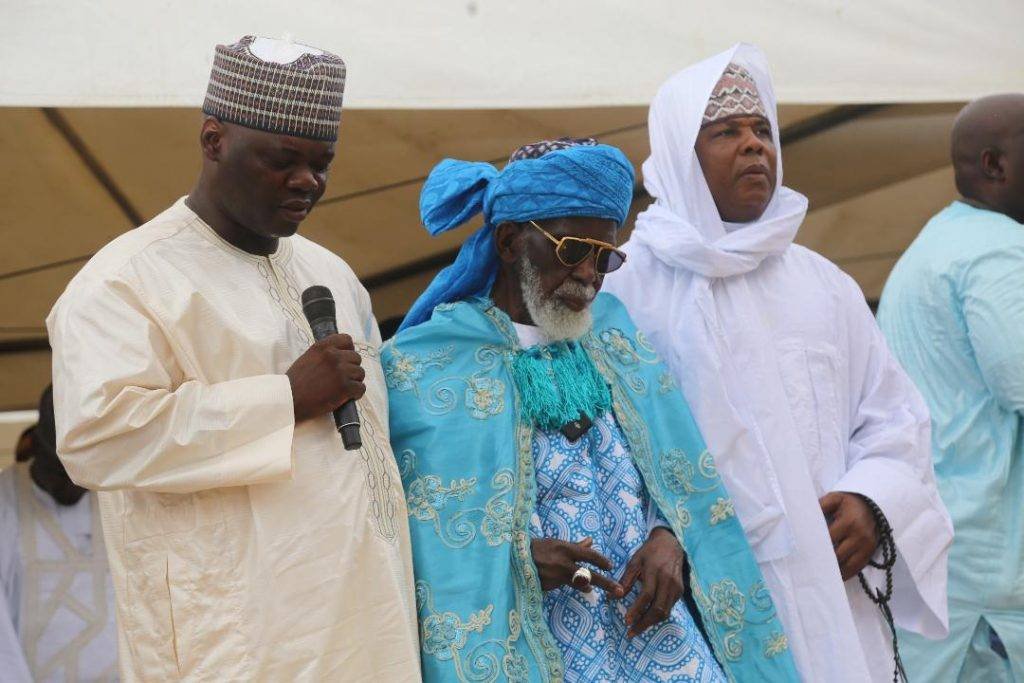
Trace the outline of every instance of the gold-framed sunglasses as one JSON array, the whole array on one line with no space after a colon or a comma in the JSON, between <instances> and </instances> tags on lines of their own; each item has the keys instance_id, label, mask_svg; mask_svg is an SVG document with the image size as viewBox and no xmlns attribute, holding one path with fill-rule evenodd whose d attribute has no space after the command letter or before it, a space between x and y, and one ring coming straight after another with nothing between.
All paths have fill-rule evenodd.
<instances>
[{"instance_id":1,"label":"gold-framed sunglasses","mask_svg":"<svg viewBox=\"0 0 1024 683\"><path fill-rule=\"evenodd\" d=\"M559 260L564 266L572 268L578 265L588 258L596 249L595 266L598 273L605 274L615 271L622 266L626 259L626 254L611 244L603 241L571 236L556 238L532 220L528 222L539 231L555 245L555 253Z\"/></svg>"}]
</instances>

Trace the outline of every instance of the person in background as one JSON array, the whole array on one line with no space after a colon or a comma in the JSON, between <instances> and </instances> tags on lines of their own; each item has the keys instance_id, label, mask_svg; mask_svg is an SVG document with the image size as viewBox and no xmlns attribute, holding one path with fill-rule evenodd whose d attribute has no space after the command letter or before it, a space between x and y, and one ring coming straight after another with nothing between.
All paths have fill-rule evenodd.
<instances>
[{"instance_id":1,"label":"person in background","mask_svg":"<svg viewBox=\"0 0 1024 683\"><path fill-rule=\"evenodd\" d=\"M18 444L16 463L0 474L0 621L0 678L9 683L117 680L117 637L113 591L95 495L72 483L56 453L52 388L48 386L40 399L38 424L24 433Z\"/></svg>"},{"instance_id":2,"label":"person in background","mask_svg":"<svg viewBox=\"0 0 1024 683\"><path fill-rule=\"evenodd\" d=\"M926 642L910 633L900 635L910 679L938 683L957 681L1024 682L1024 93L988 96L968 104L957 117L952 133L952 159L959 198L932 218L898 261L884 289L879 306L879 322L895 354L924 395L932 415L932 450L939 489L950 511L956 532L949 563L950 635L941 643Z\"/></svg>"},{"instance_id":3,"label":"person in background","mask_svg":"<svg viewBox=\"0 0 1024 683\"><path fill-rule=\"evenodd\" d=\"M759 48L741 44L677 73L661 87L650 108L651 155L643 165L645 187L656 200L640 217L625 250L629 264L610 276L605 288L622 300L638 325L675 373L724 480L782 618L801 675L806 681L850 682L891 681L899 668L890 620L933 638L946 635L945 566L953 529L934 483L930 454L928 413L922 398L888 350L857 283L824 258L792 242L807 212L807 198L784 186L776 103L767 61Z\"/></svg>"},{"instance_id":4,"label":"person in background","mask_svg":"<svg viewBox=\"0 0 1024 683\"><path fill-rule=\"evenodd\" d=\"M619 150L590 139L542 141L516 150L500 174L492 165L446 159L431 172L421 194L421 216L432 235L455 228L482 212L485 225L465 242L454 264L436 277L382 353L391 402L392 440L401 460L413 540L424 676L427 681L564 680L574 683L633 681L697 682L797 680L786 638L728 497L676 385L616 298L599 293L605 275L624 263L615 238L629 211L633 190L633 167ZM690 561L694 594L714 655L682 599L685 561Z\"/></svg>"},{"instance_id":5,"label":"person in background","mask_svg":"<svg viewBox=\"0 0 1024 683\"><path fill-rule=\"evenodd\" d=\"M343 259L295 233L323 195L336 149L346 71L343 60L327 51L293 42L248 36L233 45L217 45L197 142L203 159L199 177L191 192L157 217L104 246L73 279L47 318L52 348L58 452L73 481L98 493L117 599L122 677L127 680L419 681L419 669L410 543L400 477L388 439L387 393L378 359L380 339L367 292ZM340 333L315 342L299 294L316 285L330 288ZM359 399L363 447L346 451L330 413L345 402Z\"/></svg>"}]
</instances>

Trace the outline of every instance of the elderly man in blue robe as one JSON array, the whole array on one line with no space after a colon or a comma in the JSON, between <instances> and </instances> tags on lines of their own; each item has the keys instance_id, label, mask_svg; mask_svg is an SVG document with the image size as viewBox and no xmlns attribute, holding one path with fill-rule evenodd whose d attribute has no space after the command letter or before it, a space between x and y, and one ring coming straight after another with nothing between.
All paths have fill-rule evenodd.
<instances>
[{"instance_id":1,"label":"elderly man in blue robe","mask_svg":"<svg viewBox=\"0 0 1024 683\"><path fill-rule=\"evenodd\" d=\"M425 681L785 681L797 679L787 640L732 505L684 401L667 370L614 296L598 294L605 274L624 264L615 237L628 212L634 185L633 167L618 149L589 140L560 139L518 149L501 172L489 164L446 159L431 172L420 197L423 222L433 235L455 228L482 212L484 223L414 305L396 338L381 350L391 405L391 436L403 476L410 515L423 672ZM686 574L705 635L682 599Z\"/></svg>"}]
</instances>

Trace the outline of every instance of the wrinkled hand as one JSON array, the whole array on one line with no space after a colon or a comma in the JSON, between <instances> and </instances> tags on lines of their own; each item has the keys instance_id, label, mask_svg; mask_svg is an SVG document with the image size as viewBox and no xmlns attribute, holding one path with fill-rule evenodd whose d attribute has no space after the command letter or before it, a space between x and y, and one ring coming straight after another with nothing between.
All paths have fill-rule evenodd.
<instances>
[{"instance_id":1,"label":"wrinkled hand","mask_svg":"<svg viewBox=\"0 0 1024 683\"><path fill-rule=\"evenodd\" d=\"M832 543L844 582L855 576L867 565L877 548L878 542L875 518L867 504L859 495L845 492L831 492L820 499L819 503L826 518Z\"/></svg>"},{"instance_id":2,"label":"wrinkled hand","mask_svg":"<svg viewBox=\"0 0 1024 683\"><path fill-rule=\"evenodd\" d=\"M631 638L643 632L652 626L668 618L672 608L684 594L683 571L685 554L678 540L669 529L660 527L654 529L645 543L640 547L627 564L621 583L627 595L637 580L641 583L642 589L636 600L626 613L627 637Z\"/></svg>"},{"instance_id":3,"label":"wrinkled hand","mask_svg":"<svg viewBox=\"0 0 1024 683\"><path fill-rule=\"evenodd\" d=\"M531 543L532 556L540 577L542 589L548 591L564 585L572 585L572 577L581 563L587 563L608 571L612 569L612 564L606 557L592 548L593 540L588 537L577 543L548 538L533 539ZM578 590L589 593L593 585L605 591L612 597L618 598L625 594L620 584L602 573L592 570L592 578L591 585Z\"/></svg>"},{"instance_id":4,"label":"wrinkled hand","mask_svg":"<svg viewBox=\"0 0 1024 683\"><path fill-rule=\"evenodd\" d=\"M293 363L286 373L291 386L296 423L331 412L349 400L362 398L366 390L364 383L365 371L361 366L361 357L355 350L351 337L345 334L335 334L316 342Z\"/></svg>"}]
</instances>

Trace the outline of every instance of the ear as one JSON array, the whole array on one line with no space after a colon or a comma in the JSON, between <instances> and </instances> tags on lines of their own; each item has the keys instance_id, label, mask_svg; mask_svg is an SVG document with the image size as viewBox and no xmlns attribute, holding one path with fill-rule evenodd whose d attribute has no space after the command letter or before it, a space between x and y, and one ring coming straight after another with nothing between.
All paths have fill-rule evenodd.
<instances>
[{"instance_id":1,"label":"ear","mask_svg":"<svg viewBox=\"0 0 1024 683\"><path fill-rule=\"evenodd\" d=\"M19 438L16 447L15 453L17 462L24 462L29 460L33 457L34 443L34 426L23 432Z\"/></svg>"},{"instance_id":2,"label":"ear","mask_svg":"<svg viewBox=\"0 0 1024 683\"><path fill-rule=\"evenodd\" d=\"M1004 182L1006 177L1005 156L996 148L989 148L983 150L981 156L981 170L982 174L986 179L998 182Z\"/></svg>"},{"instance_id":3,"label":"ear","mask_svg":"<svg viewBox=\"0 0 1024 683\"><path fill-rule=\"evenodd\" d=\"M217 118L208 115L203 122L200 134L200 143L204 157L212 161L219 161L224 151L227 128Z\"/></svg>"},{"instance_id":4,"label":"ear","mask_svg":"<svg viewBox=\"0 0 1024 683\"><path fill-rule=\"evenodd\" d=\"M522 232L520 225L512 222L503 222L496 227L495 232L495 243L499 258L505 263L515 263L518 259L522 250L522 242L521 238Z\"/></svg>"}]
</instances>

